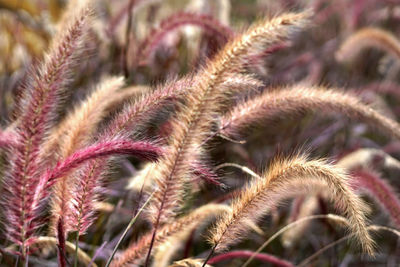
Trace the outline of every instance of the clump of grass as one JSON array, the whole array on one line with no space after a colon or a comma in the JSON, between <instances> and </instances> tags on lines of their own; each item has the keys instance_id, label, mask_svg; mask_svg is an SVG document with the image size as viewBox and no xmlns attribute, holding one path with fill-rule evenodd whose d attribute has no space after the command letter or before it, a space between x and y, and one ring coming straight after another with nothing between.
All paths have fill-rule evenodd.
<instances>
[{"instance_id":1,"label":"clump of grass","mask_svg":"<svg viewBox=\"0 0 400 267\"><path fill-rule=\"evenodd\" d=\"M103 2L70 0L64 10L57 4L39 5L52 17L45 23L39 19L40 8L23 3L21 13L4 0L11 17L5 21L20 21L22 28L0 27L2 41L13 37L10 31L27 42L33 38L49 45L48 51L29 68L18 64L24 52L31 61L37 54L28 52L35 44L18 44L7 57L21 72L16 72L0 57L0 77L7 86L0 85L2 126L0 132L1 166L1 213L4 232L0 233L1 265L46 265L53 261L60 265L125 266L133 264L148 266L203 266L218 265L230 260L247 259L246 265L254 259L281 266L293 266L298 257L292 253L314 218L345 225L349 234L299 263L305 265L330 247L352 237L365 254L373 255L375 244L370 235L371 230L398 230L368 224L368 208L357 193L367 191L378 203L379 211L385 211L398 228L400 206L396 192L398 184L382 180L375 167L398 170L398 160L377 147L388 138L400 139L400 126L396 120L366 103L360 90L349 92L325 69L344 76L340 65L333 63L333 53L339 61L352 60L364 48L374 46L399 58L399 42L390 32L377 28L366 28L351 35L339 48L337 40L320 44L313 34L306 38L308 31L315 33L315 28L326 29L327 33L319 33L322 39L327 37L330 29L322 17L337 13L337 6L316 3L312 12L306 5L303 10L260 19L241 32L234 29L225 15L236 6L225 0L217 2L193 1L187 6L181 1L127 1L113 5ZM284 231L288 252L283 256L262 250ZM308 139L313 141L313 154L336 158L349 154L336 164L297 152L300 143L307 149ZM280 203L290 198L296 198L289 225L276 232L286 208ZM354 20L347 21L355 28L367 7L343 2L339 4L355 11ZM308 215L318 210L328 214L325 200L330 200L343 217L331 214ZM397 81L389 81L390 89L374 88L375 92L394 93ZM331 235L322 233L322 226L318 233L322 243L331 243ZM369 79L347 77L351 86ZM375 100L390 110L392 103L384 101L374 94ZM311 116L311 112L330 115L338 121L334 123L326 116ZM208 231L211 248L206 248L204 231ZM29 39L26 28L39 29ZM269 235L269 239L258 249L256 243ZM272 214L269 229L264 226L268 214ZM293 130L293 118L302 118ZM20 87L15 90L15 80L21 78ZM250 182L243 182L242 176L249 176ZM312 85L310 81L333 86ZM375 129L388 136L375 135ZM272 163L265 169L266 162L273 158ZM347 153L362 146L370 147ZM397 72L394 63L390 72ZM201 28L196 32L187 27ZM0 44L0 56L5 52Z\"/></svg>"}]
</instances>

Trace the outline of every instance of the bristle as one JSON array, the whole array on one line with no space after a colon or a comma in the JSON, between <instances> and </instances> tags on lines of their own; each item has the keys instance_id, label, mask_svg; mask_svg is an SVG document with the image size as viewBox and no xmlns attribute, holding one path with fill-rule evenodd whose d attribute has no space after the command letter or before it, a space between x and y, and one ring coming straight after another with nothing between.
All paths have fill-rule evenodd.
<instances>
[{"instance_id":1,"label":"bristle","mask_svg":"<svg viewBox=\"0 0 400 267\"><path fill-rule=\"evenodd\" d=\"M114 77L102 80L94 91L78 106L71 112L67 116L52 132L49 136L46 146L42 150L43 155L51 154L50 151L58 151L59 157L64 158L71 154L75 150L82 147L84 145L89 141L97 125L104 116L105 111L108 106L114 102L114 98L118 90L122 87L124 82L122 77Z\"/></svg>"},{"instance_id":2,"label":"bristle","mask_svg":"<svg viewBox=\"0 0 400 267\"><path fill-rule=\"evenodd\" d=\"M176 91L183 90L190 84L190 78L184 78L175 83L170 83L165 86L154 91L146 94L134 100L129 104L119 113L111 121L106 127L104 131L100 134L99 141L112 139L123 133L129 132L133 132L133 126L135 126L135 130L139 130L139 125L152 116L152 115L158 108L172 97L174 97ZM78 227L80 234L84 232L93 220L93 202L97 200L98 196L101 191L102 185L101 181L106 172L107 162L107 157L100 160L91 161L81 172L77 187L73 189L76 195L71 213L70 217L74 224L73 228Z\"/></svg>"},{"instance_id":3,"label":"bristle","mask_svg":"<svg viewBox=\"0 0 400 267\"><path fill-rule=\"evenodd\" d=\"M221 118L220 123L220 132L226 135L234 135L247 126L279 117L292 116L305 111L339 112L351 118L358 119L365 122L387 134L400 138L400 125L395 121L390 119L374 110L369 106L363 103L356 97L348 93L331 90L321 87L306 87L298 85L291 88L269 91L237 106Z\"/></svg>"},{"instance_id":4,"label":"bristle","mask_svg":"<svg viewBox=\"0 0 400 267\"><path fill-rule=\"evenodd\" d=\"M239 241L243 233L247 231L242 222L247 219L257 220L263 215L267 213L271 207L276 205L282 200L292 196L301 192L306 192L314 186L313 180L322 180L326 182L327 186L325 190L330 190L333 195L332 200L345 214L348 218L350 222L350 228L357 238L364 251L371 254L373 253L373 242L366 228L363 203L351 190L348 184L348 177L339 169L320 160L313 160L309 161L303 156L297 156L287 160L277 160L271 167L262 180L258 180L252 183L248 188L244 189L238 198L233 204L232 209L232 214L221 219L212 233L211 239L217 251L222 251L226 249L231 245Z\"/></svg>"},{"instance_id":5,"label":"bristle","mask_svg":"<svg viewBox=\"0 0 400 267\"><path fill-rule=\"evenodd\" d=\"M213 121L214 115L221 107L221 98L228 92L222 92L217 90L229 72L243 69L247 56L261 47L267 46L286 38L293 30L306 24L310 14L305 12L296 14L285 14L279 17L257 24L244 33L228 43L206 66L196 77L196 89L186 96L186 104L172 121L173 133L170 137L170 145L169 150L156 167L153 173L157 180L157 190L150 207L153 222L155 226L154 235L158 225L166 222L169 218L173 217L182 200L183 186L186 178L190 172L190 166L185 162L195 162L193 155L199 155L199 145L205 141Z\"/></svg>"},{"instance_id":6,"label":"bristle","mask_svg":"<svg viewBox=\"0 0 400 267\"><path fill-rule=\"evenodd\" d=\"M368 217L400 228L400 199L393 178L400 169L400 143L392 140L400 137L400 108L395 106L400 97L400 39L396 37L399 27L395 24L400 8L390 3L400 0L370 1L363 0L330 2L326 1L272 1L138 0L108 1L78 0L0 0L0 173L4 175L0 180L0 263L9 266L54 265L65 266L125 266L166 267L242 265L272 265L288 267L329 264L332 253L323 253L340 243L339 257L331 262L350 261L368 265L374 263L375 244L371 237L374 232L384 230L400 236L398 229L369 224ZM391 259L396 251L389 247L393 242L379 238L381 257ZM309 158L307 151L314 157L334 155L331 160ZM294 198L292 209L279 207ZM256 15L266 11L267 15L252 23ZM353 240L356 248L343 244L344 240ZM290 152L301 145L303 153ZM341 216L328 213L335 208Z\"/></svg>"},{"instance_id":7,"label":"bristle","mask_svg":"<svg viewBox=\"0 0 400 267\"><path fill-rule=\"evenodd\" d=\"M11 132L0 130L0 148L7 148L16 147L18 144L14 134Z\"/></svg>"},{"instance_id":8,"label":"bristle","mask_svg":"<svg viewBox=\"0 0 400 267\"><path fill-rule=\"evenodd\" d=\"M59 178L64 176L83 163L103 157L108 157L112 155L116 155L127 154L136 156L142 159L154 161L162 153L162 149L148 142L135 142L125 139L116 139L105 142L100 142L79 150L78 150L64 160L59 161L52 170L48 170L40 179L40 186L37 187L35 191L35 195L33 199L32 205L35 206L37 202L46 197L47 189L51 187ZM53 206L52 214L59 218L63 217L63 214L67 214L70 201L70 198L66 199L57 199L57 201L65 203L65 209L61 209L57 206ZM80 195L88 191L79 191L71 192L71 195L75 194L81 198ZM60 198L67 196L61 192L57 192L54 196ZM85 190L94 190L90 186ZM80 181L81 183L85 181Z\"/></svg>"},{"instance_id":9,"label":"bristle","mask_svg":"<svg viewBox=\"0 0 400 267\"><path fill-rule=\"evenodd\" d=\"M184 91L190 90L192 83L192 78L188 76L176 81L172 81L163 86L158 88L151 92L147 92L133 100L129 104L125 105L124 109L115 116L115 117L108 125L100 138L109 138L124 131L129 131L138 130L132 127L139 128L138 125L144 122L148 119L164 104L170 100L177 100L177 96L181 98Z\"/></svg>"},{"instance_id":10,"label":"bristle","mask_svg":"<svg viewBox=\"0 0 400 267\"><path fill-rule=\"evenodd\" d=\"M136 142L125 139L120 139L116 138L115 140L111 140L107 142L99 142L85 148L78 150L64 160L59 161L53 169L48 172L48 182L54 182L53 179L60 177L87 161L102 157L106 157L112 155L119 155L124 154L133 155L139 158L154 161L162 154L162 149L149 142L144 142L138 141Z\"/></svg>"}]
</instances>

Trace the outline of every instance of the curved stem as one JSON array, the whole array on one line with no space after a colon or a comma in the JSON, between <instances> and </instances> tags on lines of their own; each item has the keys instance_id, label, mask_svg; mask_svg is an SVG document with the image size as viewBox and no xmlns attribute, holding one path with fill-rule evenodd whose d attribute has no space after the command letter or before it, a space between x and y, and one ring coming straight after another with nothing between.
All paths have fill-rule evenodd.
<instances>
[{"instance_id":1,"label":"curved stem","mask_svg":"<svg viewBox=\"0 0 400 267\"><path fill-rule=\"evenodd\" d=\"M112 253L105 266L105 267L109 267L118 248L127 234L129 230L133 225L144 209L150 201L152 198L154 194L154 192L153 192L146 201L143 205L139 210L135 216L133 217L124 231L121 237L118 242L114 248Z\"/></svg>"},{"instance_id":2,"label":"curved stem","mask_svg":"<svg viewBox=\"0 0 400 267\"><path fill-rule=\"evenodd\" d=\"M254 256L254 252L250 251L241 250L239 251L233 251L222 254L212 258L208 261L211 264L219 263L218 262L235 258L247 258L251 256L253 257ZM274 264L274 266L287 267L293 267L295 266L291 263L285 260L281 259L269 254L263 253L255 253L255 258L266 263Z\"/></svg>"}]
</instances>

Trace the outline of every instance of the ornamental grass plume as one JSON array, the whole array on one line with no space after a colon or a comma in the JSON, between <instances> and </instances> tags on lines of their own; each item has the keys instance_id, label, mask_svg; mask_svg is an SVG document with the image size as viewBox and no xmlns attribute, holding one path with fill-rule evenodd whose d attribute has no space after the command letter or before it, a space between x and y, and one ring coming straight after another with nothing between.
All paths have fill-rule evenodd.
<instances>
[{"instance_id":1,"label":"ornamental grass plume","mask_svg":"<svg viewBox=\"0 0 400 267\"><path fill-rule=\"evenodd\" d=\"M74 18L67 31L63 32L60 38L55 39L43 63L31 71L32 75L21 100L21 105L18 109L19 121L15 130L17 146L10 149L10 167L6 174L3 199L3 205L5 209L7 234L9 239L21 246L21 253L24 258L27 254L29 245L35 240L36 230L39 226L39 202L34 200L40 181L40 172L43 168L40 157L40 147L43 143L53 122L53 116L65 91L66 83L71 75L71 70L77 63L77 58L82 51L89 27L92 14L91 8L83 8Z\"/></svg>"},{"instance_id":2,"label":"ornamental grass plume","mask_svg":"<svg viewBox=\"0 0 400 267\"><path fill-rule=\"evenodd\" d=\"M219 131L223 134L228 135L236 135L240 130L249 126L279 117L293 116L306 111L335 112L339 112L351 118L361 120L372 126L376 127L382 132L400 139L400 125L395 121L378 112L360 101L359 98L347 93L341 92L337 90L329 90L323 87L308 87L301 85L296 85L290 88L281 88L271 91L267 91L262 94L240 104L222 117L220 121Z\"/></svg>"},{"instance_id":3,"label":"ornamental grass plume","mask_svg":"<svg viewBox=\"0 0 400 267\"><path fill-rule=\"evenodd\" d=\"M321 180L325 181L327 185L326 189L332 190L332 200L346 216L350 222L349 227L356 237L363 249L369 254L373 254L373 242L366 228L366 221L364 213L365 208L362 201L352 192L348 183L348 177L339 169L321 160L309 160L304 156L300 155L286 160L276 160L271 166L268 171L261 180L254 181L248 188L244 189L232 205L232 213L220 220L212 231L210 239L213 245L213 250L220 252L226 250L229 246L238 242L240 238L246 231L242 220L258 220L274 206L275 206L282 200L293 196L301 192L309 191L314 185L313 180Z\"/></svg>"},{"instance_id":4,"label":"ornamental grass plume","mask_svg":"<svg viewBox=\"0 0 400 267\"><path fill-rule=\"evenodd\" d=\"M0 174L1 217L0 246L0 266L131 266L215 266L248 264L254 259L260 264L273 264L283 266L306 265L318 256L320 265L340 265L344 258L355 265L373 265L384 258L395 262L393 247L397 241L390 238L378 239L381 258L364 257L373 253L374 243L368 232L377 229L399 232L386 226L368 225L366 215L375 223L388 222L380 213L385 212L396 227L400 226L398 189L399 151L397 143L381 144L400 135L396 104L399 73L396 10L387 15L388 1L343 1L339 4L301 1L256 1L250 6L247 1L159 0L93 1L23 1L17 6L13 0L0 0ZM362 248L362 254L347 246L337 247L336 258L322 252L352 236ZM366 47L378 48L383 51L368 50L364 59L344 69L342 61L352 60ZM337 163L310 159L303 154L292 154L301 146L315 158L323 157L337 159ZM365 191L378 204L369 210L360 197ZM344 226L350 234L336 241L336 225ZM375 67L383 53L387 53L384 71ZM325 200L329 200L343 217L332 214ZM281 14L262 18L251 24L256 14ZM279 204L294 197L294 209ZM263 174L259 170L278 157ZM321 218L325 225L306 223ZM291 117L303 119L293 127ZM309 245L305 237L317 241ZM213 244L210 250L207 245L207 238ZM325 119L332 114L336 121ZM287 8L296 11L284 13Z\"/></svg>"},{"instance_id":5,"label":"ornamental grass plume","mask_svg":"<svg viewBox=\"0 0 400 267\"><path fill-rule=\"evenodd\" d=\"M203 143L206 138L211 126L213 114L220 109L220 99L227 93L216 90L218 85L222 83L226 74L233 71L238 71L242 69L248 55L257 51L261 48L286 38L296 28L305 25L310 14L306 12L295 14L287 14L268 20L263 21L252 27L243 34L237 37L225 46L206 66L196 77L196 90L187 95L185 104L172 122L173 133L169 139L170 143L166 156L157 165L152 174L157 180L157 189L154 199L151 204L151 220L154 224L153 239L155 239L158 227L173 218L182 203L183 187L186 182L184 178L191 175L190 165L186 163L195 161L192 155L197 155L198 145ZM148 254L149 259L151 248Z\"/></svg>"}]
</instances>

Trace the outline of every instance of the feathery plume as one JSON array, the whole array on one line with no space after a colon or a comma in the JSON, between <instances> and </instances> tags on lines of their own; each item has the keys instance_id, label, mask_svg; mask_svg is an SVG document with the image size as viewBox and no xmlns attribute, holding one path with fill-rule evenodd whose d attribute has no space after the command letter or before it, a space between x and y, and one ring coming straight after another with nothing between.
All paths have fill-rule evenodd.
<instances>
[{"instance_id":1,"label":"feathery plume","mask_svg":"<svg viewBox=\"0 0 400 267\"><path fill-rule=\"evenodd\" d=\"M360 52L366 48L370 47L374 47L385 51L391 54L400 60L400 41L391 33L387 31L377 28L364 28L347 38L345 42L341 45L340 49L336 53L336 59L340 62L351 62L357 57Z\"/></svg>"},{"instance_id":2,"label":"feathery plume","mask_svg":"<svg viewBox=\"0 0 400 267\"><path fill-rule=\"evenodd\" d=\"M190 165L186 162L195 162L197 158L193 158L194 155L201 155L199 144L203 143L207 138L206 136L210 129L214 113L220 109L223 101L228 92L218 91L218 86L223 82L225 75L233 71L238 72L243 69L247 58L250 54L255 53L267 46L275 43L285 38L296 29L303 26L307 23L310 13L304 12L302 13L289 13L269 20L265 20L249 28L246 32L232 40L216 55L196 77L196 90L187 95L186 104L172 121L173 133L170 137L170 145L169 149L154 170L152 175L156 178L158 188L150 205L150 216L154 226L152 243L155 239L158 226L166 222L176 213L182 199L184 186L186 182L185 178L191 176ZM150 245L147 256L147 263L151 255L152 245Z\"/></svg>"},{"instance_id":3,"label":"feathery plume","mask_svg":"<svg viewBox=\"0 0 400 267\"><path fill-rule=\"evenodd\" d=\"M350 183L355 190L366 191L372 196L383 209L387 211L395 225L399 226L400 221L397 217L400 212L400 202L393 189L388 183L381 179L379 174L372 170L371 167L377 168L378 166L399 169L399 162L381 150L370 148L363 148L350 153L339 160L335 165L351 172L352 178ZM285 246L289 247L297 240L298 240L308 227L310 222L306 222L298 225L285 232L282 236L282 241ZM316 212L318 208L317 197L311 195L299 208L298 215L291 219L293 221L308 216ZM327 198L327 194L320 194L323 199Z\"/></svg>"},{"instance_id":4,"label":"feathery plume","mask_svg":"<svg viewBox=\"0 0 400 267\"><path fill-rule=\"evenodd\" d=\"M400 126L397 122L392 120L377 112L367 105L360 102L360 100L350 94L326 89L322 87L305 87L301 85L297 85L290 88L272 91L268 91L235 107L227 114L222 117L220 121L220 132L226 135L233 135L241 129L261 121L282 116L297 114L304 111L315 110L331 112L339 112L353 118L362 120L388 134L392 135L397 138L400 138Z\"/></svg>"},{"instance_id":5,"label":"feathery plume","mask_svg":"<svg viewBox=\"0 0 400 267\"><path fill-rule=\"evenodd\" d=\"M152 91L153 92L146 93L136 98L130 103L126 105L122 111L118 113L112 121L108 125L105 131L101 134L100 138L109 138L114 136L122 131L127 132L131 132L137 130L139 124L144 122L144 120L150 118L164 104L170 100L176 100L188 91L191 90L192 82L192 77L188 76L176 81L172 80L165 85ZM134 125L136 129L132 129Z\"/></svg>"},{"instance_id":6,"label":"feathery plume","mask_svg":"<svg viewBox=\"0 0 400 267\"><path fill-rule=\"evenodd\" d=\"M263 86L264 86L263 82L255 77L249 74L243 74L234 73L226 75L226 76L220 86L219 90L231 92L231 91L236 92L241 92L245 91L244 88L248 91L254 90Z\"/></svg>"},{"instance_id":7,"label":"feathery plume","mask_svg":"<svg viewBox=\"0 0 400 267\"><path fill-rule=\"evenodd\" d=\"M180 12L169 17L162 21L159 26L153 29L142 42L139 46L138 50L138 54L136 60L141 64L145 65L158 45L167 34L180 27L190 25L194 25L199 27L203 29L218 40L219 40L221 44L225 44L228 40L232 38L234 34L231 28L220 23L219 21L208 15L184 12Z\"/></svg>"},{"instance_id":8,"label":"feathery plume","mask_svg":"<svg viewBox=\"0 0 400 267\"><path fill-rule=\"evenodd\" d=\"M306 12L296 14L289 13L269 20L265 20L253 26L247 31L230 42L206 65L205 69L198 74L196 81L196 89L186 96L186 104L172 122L174 131L170 137L170 145L169 149L154 170L153 174L156 178L158 190L157 190L150 207L152 220L154 224L154 235L159 224L164 223L176 213L176 209L180 205L185 177L190 177L191 170L188 162L194 162L193 155L199 155L199 144L203 143L210 129L214 113L220 109L221 98L229 92L218 91L218 87L223 81L226 74L233 70L238 71L242 69L248 55L260 49L285 38L297 28L303 26L307 21L310 14Z\"/></svg>"},{"instance_id":9,"label":"feathery plume","mask_svg":"<svg viewBox=\"0 0 400 267\"><path fill-rule=\"evenodd\" d=\"M216 251L223 251L230 245L237 242L246 230L243 226L243 221L249 219L256 220L268 212L270 208L280 202L282 199L287 198L299 193L309 191L314 185L313 180L324 180L327 185L326 189L332 191L332 199L335 203L345 214L350 222L350 228L357 238L364 250L370 254L373 254L373 242L367 231L366 226L363 203L351 190L347 182L348 178L341 170L321 160L313 160L309 161L303 156L296 156L290 159L276 161L269 169L268 173L264 176L262 180L257 180L244 190L232 205L233 212L229 215L221 219L217 224L211 235L211 240Z\"/></svg>"},{"instance_id":10,"label":"feathery plume","mask_svg":"<svg viewBox=\"0 0 400 267\"><path fill-rule=\"evenodd\" d=\"M49 136L44 149L42 149L42 155L52 154L55 150L61 159L68 156L77 149L85 145L90 139L97 125L105 115L105 111L108 106L114 102L114 97L119 89L122 87L124 82L122 77L113 77L102 80L94 91L78 106L71 112L67 116L52 132Z\"/></svg>"},{"instance_id":11,"label":"feathery plume","mask_svg":"<svg viewBox=\"0 0 400 267\"><path fill-rule=\"evenodd\" d=\"M29 245L34 239L34 232L38 226L36 221L39 207L31 205L36 190L39 183L40 171L39 149L45 138L52 121L51 117L57 106L69 76L70 69L77 63L77 57L80 53L90 24L91 10L85 7L74 19L67 30L61 34L59 38L55 39L43 63L36 71L28 87L29 92L25 94L21 104L20 119L15 131L18 144L17 149L11 149L10 158L10 168L7 173L5 189L6 193L3 199L6 217L6 227L9 238L21 246L22 255L25 256Z\"/></svg>"},{"instance_id":12,"label":"feathery plume","mask_svg":"<svg viewBox=\"0 0 400 267\"><path fill-rule=\"evenodd\" d=\"M54 183L54 179L63 175L64 175L81 164L87 161L101 157L119 154L129 154L134 155L140 158L154 161L161 153L161 149L158 147L148 142L142 142L138 141L134 142L129 140L116 138L107 142L99 142L75 152L64 160L58 162L52 170L47 172L47 182Z\"/></svg>"},{"instance_id":13,"label":"feathery plume","mask_svg":"<svg viewBox=\"0 0 400 267\"><path fill-rule=\"evenodd\" d=\"M47 171L45 175L40 180L40 184L38 187L33 200L34 204L45 196L46 189L52 186L57 180L57 178L62 177L85 162L101 157L109 157L110 155L125 154L130 154L143 159L154 161L162 152L160 148L148 142L133 142L129 140L116 138L107 142L99 142L75 152L64 160L58 162L52 170ZM57 210L53 209L51 213L57 214L59 218L65 217L63 215L68 214L68 209L63 209ZM94 189L89 185L85 190L75 194L70 194L74 197L79 197L86 192ZM60 196L65 197L60 191L53 196L57 198ZM66 199L62 200L57 200L65 202L65 206L69 204L70 199ZM81 183L85 181L80 181Z\"/></svg>"},{"instance_id":14,"label":"feathery plume","mask_svg":"<svg viewBox=\"0 0 400 267\"><path fill-rule=\"evenodd\" d=\"M189 76L174 83L170 83L163 87L159 88L136 99L131 103L126 105L124 109L119 113L115 117L106 127L106 128L100 136L98 141L112 139L121 134L128 132L134 132L138 129L138 125L144 122L145 119L151 117L160 106L175 96L175 91L182 90L192 82ZM84 233L93 220L93 213L94 211L92 203L96 201L100 192L102 187L101 182L105 174L108 158L103 156L103 159L90 161L80 172L77 187L73 189L74 201L74 207L70 210L71 226L80 233ZM136 126L134 130L132 126Z\"/></svg>"}]
</instances>

